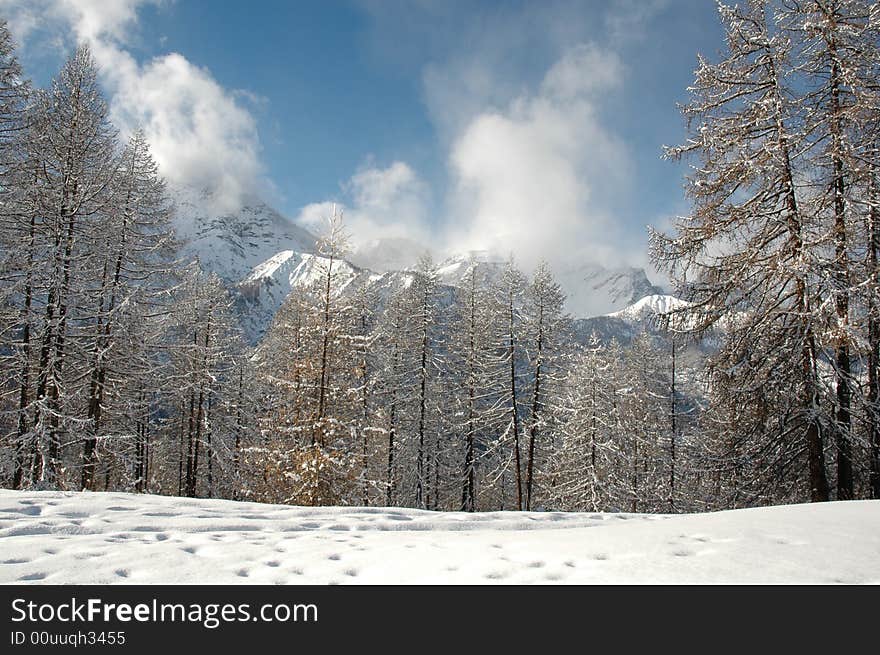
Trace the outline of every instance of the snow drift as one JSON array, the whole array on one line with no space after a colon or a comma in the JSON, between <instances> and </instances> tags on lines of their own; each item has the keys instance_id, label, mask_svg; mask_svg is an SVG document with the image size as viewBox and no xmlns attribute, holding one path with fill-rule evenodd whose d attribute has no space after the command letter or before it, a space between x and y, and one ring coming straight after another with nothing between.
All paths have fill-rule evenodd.
<instances>
[{"instance_id":1,"label":"snow drift","mask_svg":"<svg viewBox=\"0 0 880 655\"><path fill-rule=\"evenodd\" d=\"M400 508L330 507L311 508L115 493L19 492L0 489L0 583L53 583L358 584L685 583L880 583L880 501L857 501L748 509L689 515L666 515L563 513L439 513Z\"/></svg>"}]
</instances>

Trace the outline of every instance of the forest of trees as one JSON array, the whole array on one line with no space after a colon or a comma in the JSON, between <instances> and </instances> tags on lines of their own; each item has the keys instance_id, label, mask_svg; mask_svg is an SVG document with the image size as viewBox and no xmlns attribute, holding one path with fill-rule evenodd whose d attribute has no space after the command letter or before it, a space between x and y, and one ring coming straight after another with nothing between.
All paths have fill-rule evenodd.
<instances>
[{"instance_id":1,"label":"forest of trees","mask_svg":"<svg viewBox=\"0 0 880 655\"><path fill-rule=\"evenodd\" d=\"M471 262L456 287L440 283L437 265L427 254L392 292L342 278L348 246L343 217L334 211L315 249L312 284L294 287L256 347L243 340L231 292L184 255L172 229L174 208L142 133L122 141L111 123L88 48L77 49L47 89L33 89L22 74L5 23L0 34L0 485L18 489L112 490L309 505L397 505L436 510L699 511L785 502L880 497L880 289L877 278L880 223L880 11L867 0L753 1L719 11L728 40L717 62L701 58L686 106L687 141L666 154L693 162L686 189L693 209L666 234L652 233L651 257L674 278L683 307L629 342L577 337L549 263L526 276L512 259L493 268Z\"/></svg>"}]
</instances>

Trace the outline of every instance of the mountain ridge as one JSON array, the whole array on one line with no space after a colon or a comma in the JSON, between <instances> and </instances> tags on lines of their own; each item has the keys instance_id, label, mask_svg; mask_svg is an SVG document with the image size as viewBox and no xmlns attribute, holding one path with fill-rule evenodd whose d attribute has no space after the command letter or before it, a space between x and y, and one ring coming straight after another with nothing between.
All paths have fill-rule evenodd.
<instances>
[{"instance_id":1,"label":"mountain ridge","mask_svg":"<svg viewBox=\"0 0 880 655\"><path fill-rule=\"evenodd\" d=\"M275 313L293 289L313 282L322 258L315 253L318 237L289 219L257 197L247 197L237 211L216 212L210 209L211 194L190 189L174 189L172 195L176 206L175 231L184 243L183 254L198 260L202 270L217 274L232 295L246 339L256 344L270 325ZM588 326L604 334L616 331L625 337L636 329L632 325L650 322L650 317L638 315L617 315L646 297L663 295L663 289L650 282L644 269L628 266L608 268L591 261L550 266L568 299L567 310L574 318L581 337ZM406 283L407 274L413 272L418 258L429 250L409 239L375 239L353 250L350 256L340 260L340 267L335 274L339 286L376 285L386 293ZM471 262L480 266L488 280L498 276L506 261L489 253L463 253L440 260L437 266L439 280L443 286L458 287Z\"/></svg>"}]
</instances>

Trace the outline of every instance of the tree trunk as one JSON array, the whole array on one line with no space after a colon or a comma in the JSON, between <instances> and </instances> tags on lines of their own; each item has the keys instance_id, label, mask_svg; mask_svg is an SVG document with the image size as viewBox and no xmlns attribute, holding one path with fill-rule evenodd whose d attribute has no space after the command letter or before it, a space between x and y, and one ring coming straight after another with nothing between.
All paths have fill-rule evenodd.
<instances>
[{"instance_id":1,"label":"tree trunk","mask_svg":"<svg viewBox=\"0 0 880 655\"><path fill-rule=\"evenodd\" d=\"M829 500L829 489L825 465L823 439L819 426L819 407L817 367L815 338L811 322L811 305L803 273L795 275L795 305L794 312L802 327L801 368L803 375L803 394L802 405L806 423L805 438L807 444L809 476L812 502L820 502ZM787 209L787 222L791 246L792 258L798 265L803 262L804 250L801 215L795 189L789 146L783 118L783 104L781 91L773 57L767 57L767 64L774 87L774 111L778 144L782 157L784 196Z\"/></svg>"},{"instance_id":2,"label":"tree trunk","mask_svg":"<svg viewBox=\"0 0 880 655\"><path fill-rule=\"evenodd\" d=\"M526 510L531 510L535 448L541 409L540 398L540 389L541 383L544 333L543 316L544 308L542 304L539 308L538 333L536 347L536 365L535 382L531 416L527 466L526 489Z\"/></svg>"},{"instance_id":3,"label":"tree trunk","mask_svg":"<svg viewBox=\"0 0 880 655\"><path fill-rule=\"evenodd\" d=\"M669 489L669 508L671 513L675 513L676 453L677 426L676 421L677 417L676 396L676 352L675 339L673 335L672 339L671 352L672 356L670 402L671 406L671 425L670 448L670 466Z\"/></svg>"},{"instance_id":4,"label":"tree trunk","mask_svg":"<svg viewBox=\"0 0 880 655\"><path fill-rule=\"evenodd\" d=\"M27 277L22 315L21 361L19 388L19 403L13 479L13 489L22 489L26 464L25 441L27 430L27 410L29 402L30 382L31 328L32 284L32 273L34 257L35 233L35 225L36 217L34 213L30 219L28 244Z\"/></svg>"},{"instance_id":5,"label":"tree trunk","mask_svg":"<svg viewBox=\"0 0 880 655\"><path fill-rule=\"evenodd\" d=\"M837 451L837 500L852 500L854 495L851 434L851 369L848 328L849 324L849 274L845 212L845 186L842 155L840 115L840 69L835 41L832 37L827 43L832 61L830 82L831 86L831 125L833 170L835 266L834 275L836 288L834 296L838 325L841 332L838 336L835 357L837 411L835 430L835 439Z\"/></svg>"},{"instance_id":6,"label":"tree trunk","mask_svg":"<svg viewBox=\"0 0 880 655\"><path fill-rule=\"evenodd\" d=\"M396 392L392 390L391 403L390 402L389 421L388 456L386 480L387 478L386 497L386 506L392 506L393 498L393 477L394 455L396 431Z\"/></svg>"},{"instance_id":7,"label":"tree trunk","mask_svg":"<svg viewBox=\"0 0 880 655\"><path fill-rule=\"evenodd\" d=\"M475 482L474 459L475 417L476 373L475 369L476 361L476 301L475 276L472 272L471 280L468 334L469 342L468 367L468 418L466 426L466 436L464 466L464 482L462 496L461 511L475 512Z\"/></svg>"},{"instance_id":8,"label":"tree trunk","mask_svg":"<svg viewBox=\"0 0 880 655\"><path fill-rule=\"evenodd\" d=\"M427 388L428 323L428 290L426 285L423 303L421 357L419 408L418 438L417 461L417 478L416 503L423 509L427 508L427 499L425 495L426 478L425 473L425 440L427 404Z\"/></svg>"},{"instance_id":9,"label":"tree trunk","mask_svg":"<svg viewBox=\"0 0 880 655\"><path fill-rule=\"evenodd\" d=\"M512 424L514 440L515 470L515 481L517 493L517 509L522 512L523 506L523 492L521 474L522 469L519 436L519 421L517 403L516 376L516 364L514 319L513 290L511 287L508 291L508 316L509 320L508 335L508 355L510 363L510 371L509 386Z\"/></svg>"},{"instance_id":10,"label":"tree trunk","mask_svg":"<svg viewBox=\"0 0 880 655\"><path fill-rule=\"evenodd\" d=\"M868 227L869 240L868 257L868 273L870 282L868 290L868 402L867 421L870 453L869 478L871 497L880 500L880 417L878 413L880 409L880 348L880 311L876 299L878 281L878 250L880 250L880 198L877 175L872 169L870 180ZM878 164L878 153L875 148L872 166Z\"/></svg>"}]
</instances>

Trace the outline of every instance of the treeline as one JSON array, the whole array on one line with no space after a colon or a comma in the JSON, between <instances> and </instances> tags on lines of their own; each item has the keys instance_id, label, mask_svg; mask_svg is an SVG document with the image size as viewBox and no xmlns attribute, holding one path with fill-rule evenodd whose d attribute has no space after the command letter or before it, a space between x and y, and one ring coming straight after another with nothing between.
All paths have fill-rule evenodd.
<instances>
[{"instance_id":1,"label":"treeline","mask_svg":"<svg viewBox=\"0 0 880 655\"><path fill-rule=\"evenodd\" d=\"M204 432L211 408L208 388L233 369L239 352L227 296L220 282L179 261L171 227L172 207L144 137L137 132L123 144L109 121L107 106L97 82L95 65L86 47L75 51L47 89L34 89L23 79L5 23L0 28L0 342L0 374L2 378L2 442L4 483L13 488L171 490L168 470L173 461L153 451L180 429L180 492L193 489L201 443L208 452L208 470L212 467L211 434Z\"/></svg>"},{"instance_id":2,"label":"treeline","mask_svg":"<svg viewBox=\"0 0 880 655\"><path fill-rule=\"evenodd\" d=\"M694 424L695 407L674 384L685 379L674 371L675 351L663 349L663 341L642 334L631 349L595 341L586 350L577 345L563 307L565 298L547 266L542 264L528 280L512 260L502 264L467 263L456 287L438 282L438 267L427 255L392 288L359 283L342 263L347 247L340 216L334 216L315 256L313 284L293 290L251 359L252 375L263 401L255 418L260 437L240 452L242 480L249 496L263 501L308 504L400 505L442 510L614 509L638 511L673 511L698 505L686 483L700 455L684 445Z\"/></svg>"}]
</instances>

